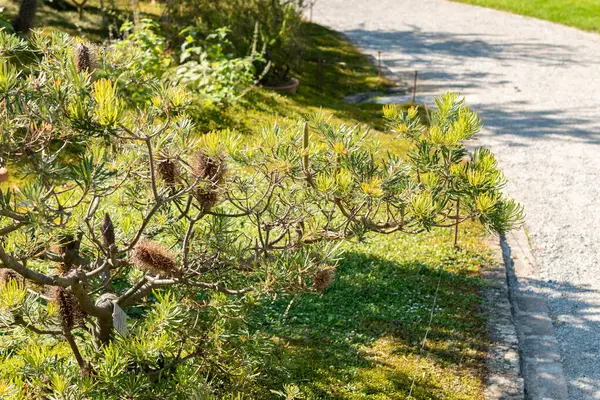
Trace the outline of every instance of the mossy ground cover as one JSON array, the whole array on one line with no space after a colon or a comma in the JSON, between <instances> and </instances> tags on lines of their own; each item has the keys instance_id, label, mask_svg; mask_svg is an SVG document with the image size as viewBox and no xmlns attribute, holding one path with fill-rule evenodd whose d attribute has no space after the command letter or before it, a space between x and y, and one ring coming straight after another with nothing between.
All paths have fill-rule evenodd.
<instances>
[{"instance_id":1,"label":"mossy ground cover","mask_svg":"<svg viewBox=\"0 0 600 400\"><path fill-rule=\"evenodd\" d=\"M461 2L497 9L546 20L578 28L584 30L600 33L600 3L596 0L529 0L525 1L521 0L454 0Z\"/></svg>"},{"instance_id":2,"label":"mossy ground cover","mask_svg":"<svg viewBox=\"0 0 600 400\"><path fill-rule=\"evenodd\" d=\"M459 250L452 248L451 230L439 229L417 236L398 234L382 237L371 236L363 243L346 243L333 283L323 294L308 293L295 298L282 294L274 300L264 301L247 317L251 327L272 341L274 352L265 359L265 368L251 398L278 398L271 390L281 390L284 384L296 384L305 399L404 399L410 394L417 399L481 399L483 394L484 352L487 342L484 319L480 309L479 291L483 285L478 269L492 261L483 242L484 232L475 223L461 227ZM198 109L196 116L201 131L227 128L235 129L251 138L261 127L285 119L293 119L312 112L321 111L346 124L363 124L371 127L373 138L392 153L403 154L407 149L407 143L384 132L381 106L374 104L350 105L342 101L344 95L381 88L393 83L378 79L376 68L338 33L308 22L304 28L306 47L303 60L295 74L301 81L297 95L281 95L257 88L238 103L230 106L210 105ZM73 30L67 23L78 24L76 15L61 14L57 21L44 6L39 21L49 29ZM99 23L91 22L89 28L78 28L74 33L82 33L94 40L91 29ZM94 4L91 0L84 17L92 19ZM322 77L319 70L318 59L325 60Z\"/></svg>"}]
</instances>

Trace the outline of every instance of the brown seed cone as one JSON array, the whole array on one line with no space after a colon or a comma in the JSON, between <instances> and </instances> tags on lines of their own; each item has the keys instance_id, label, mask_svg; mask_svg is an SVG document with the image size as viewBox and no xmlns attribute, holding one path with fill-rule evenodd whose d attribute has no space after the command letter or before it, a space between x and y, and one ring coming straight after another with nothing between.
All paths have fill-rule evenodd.
<instances>
[{"instance_id":1,"label":"brown seed cone","mask_svg":"<svg viewBox=\"0 0 600 400\"><path fill-rule=\"evenodd\" d=\"M166 184L167 186L172 187L176 185L179 174L179 169L175 161L168 157L166 157L158 161L157 168L159 175Z\"/></svg>"},{"instance_id":2,"label":"brown seed cone","mask_svg":"<svg viewBox=\"0 0 600 400\"><path fill-rule=\"evenodd\" d=\"M79 256L80 241L76 239L71 235L64 235L59 241L59 250L62 257L64 261L59 268L61 273L64 275L71 271L73 267L76 263Z\"/></svg>"},{"instance_id":3,"label":"brown seed cone","mask_svg":"<svg viewBox=\"0 0 600 400\"><path fill-rule=\"evenodd\" d=\"M134 248L131 258L131 262L140 269L156 276L160 275L163 276L180 277L182 272L178 269L174 256L166 249L162 246L147 240L142 240Z\"/></svg>"},{"instance_id":4,"label":"brown seed cone","mask_svg":"<svg viewBox=\"0 0 600 400\"><path fill-rule=\"evenodd\" d=\"M83 311L74 295L68 292L66 288L58 287L54 288L53 299L59 308L62 326L67 329L71 329L76 326L82 324L87 314Z\"/></svg>"},{"instance_id":5,"label":"brown seed cone","mask_svg":"<svg viewBox=\"0 0 600 400\"><path fill-rule=\"evenodd\" d=\"M103 243L106 248L109 249L115 244L115 235L114 226L112 221L108 213L106 213L102 222L100 226L101 234L103 239Z\"/></svg>"},{"instance_id":6,"label":"brown seed cone","mask_svg":"<svg viewBox=\"0 0 600 400\"><path fill-rule=\"evenodd\" d=\"M205 152L200 151L193 156L192 163L192 170L194 178L203 180L194 194L204 211L208 211L218 202L218 187L223 181L224 176L226 172L226 164L224 158L220 157L217 158L208 156Z\"/></svg>"},{"instance_id":7,"label":"brown seed cone","mask_svg":"<svg viewBox=\"0 0 600 400\"><path fill-rule=\"evenodd\" d=\"M78 73L84 72L90 72L94 70L93 59L92 54L90 49L87 45L83 44L79 44L75 46L75 63L76 69Z\"/></svg>"},{"instance_id":8,"label":"brown seed cone","mask_svg":"<svg viewBox=\"0 0 600 400\"><path fill-rule=\"evenodd\" d=\"M202 188L198 188L195 194L195 197L198 201L200 205L203 212L207 212L211 210L218 201L218 194L213 190Z\"/></svg>"},{"instance_id":9,"label":"brown seed cone","mask_svg":"<svg viewBox=\"0 0 600 400\"><path fill-rule=\"evenodd\" d=\"M223 157L210 157L204 151L199 151L193 156L192 163L192 169L194 177L209 181L215 184L221 183L226 171L226 165Z\"/></svg>"},{"instance_id":10,"label":"brown seed cone","mask_svg":"<svg viewBox=\"0 0 600 400\"><path fill-rule=\"evenodd\" d=\"M314 274L313 279L313 287L319 292L324 292L330 285L334 278L334 273L335 267L330 266L321 269Z\"/></svg>"}]
</instances>

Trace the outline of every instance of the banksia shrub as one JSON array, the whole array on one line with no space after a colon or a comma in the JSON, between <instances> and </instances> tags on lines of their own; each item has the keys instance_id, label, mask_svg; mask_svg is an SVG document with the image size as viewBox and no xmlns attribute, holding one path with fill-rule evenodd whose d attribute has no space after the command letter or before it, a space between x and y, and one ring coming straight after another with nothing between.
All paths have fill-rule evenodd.
<instances>
[{"instance_id":1,"label":"banksia shrub","mask_svg":"<svg viewBox=\"0 0 600 400\"><path fill-rule=\"evenodd\" d=\"M134 57L122 69L123 53L98 52L107 70L92 84L72 76L74 60L64 63L65 48L73 55L73 40L58 34L48 41L34 34L34 41L21 41L28 50L22 57L4 57L0 69L0 95L3 99L0 159L9 166L17 166L25 179L20 185L2 185L0 192L0 266L27 276L24 286L14 279L16 273L1 272L0 306L3 346L0 364L17 367L29 364L28 354L34 354L35 368L0 368L0 398L5 382L30 398L54 398L84 391L86 398L123 397L124 393L139 388L138 394L153 392L157 398L224 397L240 387L255 370L256 339L237 340L240 334L248 338L243 314L262 293L326 291L333 281L338 248L326 242L363 238L370 233L419 233L434 227L454 226L468 218L477 219L500 234L517 225L521 212L519 206L501 195L505 182L490 151L475 151L471 162L460 164L467 151L460 140L470 138L479 124L468 108L451 96L436 102L440 111L432 112L433 130L418 123L415 111L405 115L388 108L386 115L395 130L414 142L406 159L387 154L359 127L336 126L319 115L311 117L312 134L297 132L301 124L272 125L246 141L231 130L214 132L195 139L194 115L187 116L182 93L169 93L173 83L139 78L139 59ZM12 41L0 30L0 54L13 54ZM67 343L85 380L81 379L72 360L63 353ZM117 339L113 331L127 326L130 337ZM28 63L25 74L19 74L32 53L41 61ZM162 99L149 108L147 94ZM227 297L250 294L241 301L227 301ZM134 321L123 320L114 302ZM222 200L222 211L206 214ZM33 332L25 343L23 327ZM197 147L202 150L190 157L189 150ZM120 251L115 250L117 227ZM61 318L51 317L58 306ZM253 353L245 356L246 343ZM151 163L166 158L165 165ZM94 365L94 373L89 377L89 365ZM185 154L187 165L177 156ZM152 293L152 301L144 301Z\"/></svg>"},{"instance_id":2,"label":"banksia shrub","mask_svg":"<svg viewBox=\"0 0 600 400\"><path fill-rule=\"evenodd\" d=\"M76 326L81 325L86 315L80 306L73 294L69 293L66 288L56 287L53 294L53 301L59 306L59 310L61 317L61 323L64 328L69 330Z\"/></svg>"},{"instance_id":3,"label":"banksia shrub","mask_svg":"<svg viewBox=\"0 0 600 400\"><path fill-rule=\"evenodd\" d=\"M178 270L175 258L172 253L160 245L147 240L142 240L135 247L130 261L138 268L156 276L163 276L180 277L182 272Z\"/></svg>"},{"instance_id":4,"label":"banksia shrub","mask_svg":"<svg viewBox=\"0 0 600 400\"><path fill-rule=\"evenodd\" d=\"M330 285L333 280L335 267L329 266L317 271L314 275L312 280L314 289L319 292L324 292Z\"/></svg>"},{"instance_id":5,"label":"banksia shrub","mask_svg":"<svg viewBox=\"0 0 600 400\"><path fill-rule=\"evenodd\" d=\"M74 47L75 57L75 63L76 69L78 73L85 72L89 72L93 71L93 57L90 49L87 45L83 44L79 44Z\"/></svg>"},{"instance_id":6,"label":"banksia shrub","mask_svg":"<svg viewBox=\"0 0 600 400\"><path fill-rule=\"evenodd\" d=\"M218 195L217 191L218 185L222 183L226 170L226 165L223 157L211 157L202 151L198 151L193 157L192 162L192 171L195 179L200 179L201 183L195 193L196 197L204 211L209 211L216 203L218 199Z\"/></svg>"},{"instance_id":7,"label":"banksia shrub","mask_svg":"<svg viewBox=\"0 0 600 400\"><path fill-rule=\"evenodd\" d=\"M115 243L115 235L114 226L112 221L108 213L106 213L100 227L102 237L104 246L109 250Z\"/></svg>"},{"instance_id":8,"label":"banksia shrub","mask_svg":"<svg viewBox=\"0 0 600 400\"><path fill-rule=\"evenodd\" d=\"M37 0L22 0L21 6L20 6L18 14L12 23L15 32L26 33L32 29L34 22L37 9Z\"/></svg>"}]
</instances>

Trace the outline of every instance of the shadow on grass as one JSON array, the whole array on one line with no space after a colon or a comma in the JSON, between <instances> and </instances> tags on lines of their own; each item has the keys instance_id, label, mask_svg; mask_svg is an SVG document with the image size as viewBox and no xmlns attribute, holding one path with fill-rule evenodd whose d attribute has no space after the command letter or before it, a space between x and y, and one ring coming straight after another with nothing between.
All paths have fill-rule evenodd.
<instances>
[{"instance_id":1,"label":"shadow on grass","mask_svg":"<svg viewBox=\"0 0 600 400\"><path fill-rule=\"evenodd\" d=\"M415 376L414 398L433 399L464 399L479 398L486 336L483 318L479 313L479 289L482 283L477 276L461 269L460 264L476 265L483 261L482 256L466 251L444 249L438 258L439 266L416 259L397 260L358 251L347 252L336 271L336 279L324 294L305 294L295 299L286 318L283 316L291 298L280 298L259 308L251 317L253 327L276 341L278 353L275 363L281 369L280 373L267 373L265 387L278 390L286 383L298 384L309 399L362 398L406 398ZM420 349L431 317L433 321L420 358Z\"/></svg>"},{"instance_id":2,"label":"shadow on grass","mask_svg":"<svg viewBox=\"0 0 600 400\"><path fill-rule=\"evenodd\" d=\"M206 131L230 128L236 129L242 133L252 134L258 132L263 127L285 119L295 119L304 117L308 113L323 110L326 115L333 114L336 120L348 124L365 124L378 131L385 131L382 108L381 104L349 104L343 101L343 97L351 93L372 91L392 83L378 79L376 70L369 60L339 34L316 24L306 23L302 26L305 45L302 61L291 74L301 80L296 94L280 94L262 89L251 91L237 103L229 104L225 107L219 106L203 106L194 113L200 131ZM326 64L323 69L323 80L321 81L317 60L325 60ZM382 138L386 146L396 146L391 138Z\"/></svg>"}]
</instances>

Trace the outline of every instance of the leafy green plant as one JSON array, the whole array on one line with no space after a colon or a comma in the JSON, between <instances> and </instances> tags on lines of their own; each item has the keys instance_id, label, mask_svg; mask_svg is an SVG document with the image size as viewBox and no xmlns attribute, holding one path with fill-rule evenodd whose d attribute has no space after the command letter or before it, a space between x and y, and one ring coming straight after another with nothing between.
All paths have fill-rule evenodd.
<instances>
[{"instance_id":1,"label":"leafy green plant","mask_svg":"<svg viewBox=\"0 0 600 400\"><path fill-rule=\"evenodd\" d=\"M302 51L301 19L300 12L304 6L304 2L296 0L238 0L222 1L200 0L185 0L177 3L167 3L165 12L170 25L174 24L182 29L186 26L194 24L199 35L206 37L210 35L217 29L225 27L231 30L231 38L237 57L244 57L251 53L256 42L255 29L258 23L259 44L265 46L264 63L258 63L258 71L263 71L267 63L271 63L266 76L261 77L262 83L273 85L289 82L291 72L298 66L301 59Z\"/></svg>"},{"instance_id":2,"label":"leafy green plant","mask_svg":"<svg viewBox=\"0 0 600 400\"><path fill-rule=\"evenodd\" d=\"M500 194L504 180L490 151L480 150L468 162L463 142L477 134L481 123L455 94L439 98L430 128L421 123L416 108L404 113L390 106L384 111L393 129L414 142L414 151L407 161L386 153L361 127L337 125L318 113L302 121L265 127L258 137L244 138L229 130L200 135L189 116L193 92L186 86L127 78L121 51L98 52L95 68L75 41L62 33L15 41L0 31L1 86L0 159L22 184L0 187L0 322L7 338L0 346L0 385L6 397L136 398L150 395L177 398L207 398L243 393L260 371L260 357L270 345L246 329L242 315L258 298L284 290L296 293L325 291L340 254L334 241L397 232L417 234L437 226L454 226L472 218L501 234L519 223L521 208ZM35 59L22 74L20 51ZM163 65L154 63L150 52L148 69L159 75ZM144 103L130 100L131 92L143 93ZM453 216L454 203L460 200L462 208Z\"/></svg>"},{"instance_id":3,"label":"leafy green plant","mask_svg":"<svg viewBox=\"0 0 600 400\"><path fill-rule=\"evenodd\" d=\"M255 82L255 62L261 60L254 49L248 57L238 58L228 50L233 50L231 42L227 39L228 29L221 28L198 43L198 34L194 29L188 28L181 32L186 36L180 56L180 64L175 71L179 80L197 90L206 98L211 101L220 102L233 100L243 95Z\"/></svg>"},{"instance_id":4,"label":"leafy green plant","mask_svg":"<svg viewBox=\"0 0 600 400\"><path fill-rule=\"evenodd\" d=\"M265 58L273 64L269 72L262 80L267 85L287 84L291 78L290 74L297 68L302 56L302 36L300 31L301 25L300 11L303 3L298 4L297 0L287 1L264 1L256 7L267 11L254 14L260 28L261 39L266 45Z\"/></svg>"},{"instance_id":5,"label":"leafy green plant","mask_svg":"<svg viewBox=\"0 0 600 400\"><path fill-rule=\"evenodd\" d=\"M146 105L152 102L153 84L159 83L169 86L184 86L194 95L192 99L201 104L209 102L214 103L232 102L240 98L256 84L255 62L262 59L255 50L247 56L239 58L232 53L233 48L228 39L228 31L224 27L205 37L200 37L194 27L189 27L182 31L185 41L182 46L178 63L174 58L175 54L168 48L166 39L160 34L158 24L150 20L143 20L136 26L128 22L121 27L125 39L116 41L105 50L105 59L109 58L114 61L110 63L99 63L97 76L118 76L118 85L123 92L130 94L128 101L131 105Z\"/></svg>"},{"instance_id":6,"label":"leafy green plant","mask_svg":"<svg viewBox=\"0 0 600 400\"><path fill-rule=\"evenodd\" d=\"M168 73L176 63L168 50L166 40L158 32L158 26L154 21L145 19L135 26L130 22L125 22L120 29L125 38L114 42L111 46L104 50L104 59L113 59L110 63L98 62L98 76L118 77L118 83L122 91L129 94L129 104L149 104L151 95L149 90L154 82L167 82L170 76Z\"/></svg>"}]
</instances>

